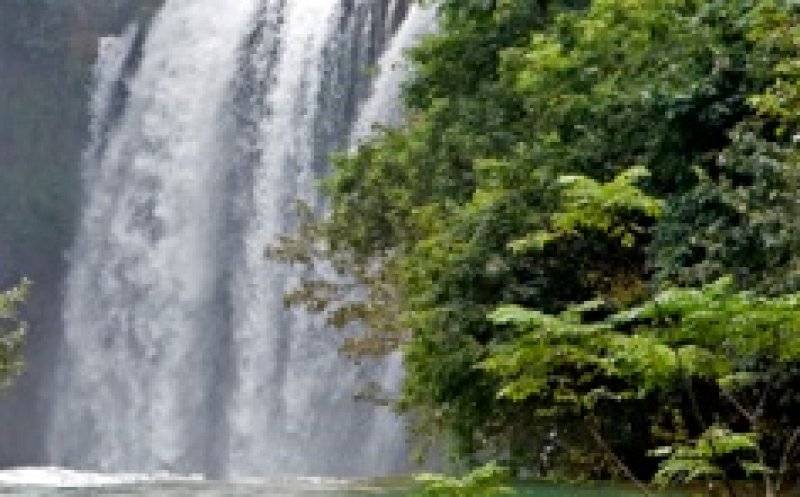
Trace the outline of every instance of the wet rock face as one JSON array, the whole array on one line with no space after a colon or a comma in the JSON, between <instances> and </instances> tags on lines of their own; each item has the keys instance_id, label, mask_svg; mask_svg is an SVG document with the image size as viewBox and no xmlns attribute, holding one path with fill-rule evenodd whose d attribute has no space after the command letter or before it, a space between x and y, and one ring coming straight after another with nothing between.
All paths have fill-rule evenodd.
<instances>
[{"instance_id":1,"label":"wet rock face","mask_svg":"<svg viewBox=\"0 0 800 497\"><path fill-rule=\"evenodd\" d=\"M49 261L53 250L60 249L72 232L70 222L75 200L79 195L75 167L86 139L87 119L86 112L91 68L95 60L99 37L120 32L132 21L145 22L160 4L159 0L4 0L0 20L0 174L4 175L0 189L0 283L6 283L31 268L27 261L43 256Z\"/></svg>"},{"instance_id":2,"label":"wet rock face","mask_svg":"<svg viewBox=\"0 0 800 497\"><path fill-rule=\"evenodd\" d=\"M65 266L64 252L70 246L82 196L79 165L88 127L87 105L91 72L100 36L119 33L132 21L146 22L163 0L3 0L0 18L0 287L6 287L24 275L35 281L35 290L27 307L27 319L30 325L27 352L28 371L11 390L0 395L0 466L44 463L42 426L47 426L46 404L53 355L60 339L61 284Z\"/></svg>"}]
</instances>

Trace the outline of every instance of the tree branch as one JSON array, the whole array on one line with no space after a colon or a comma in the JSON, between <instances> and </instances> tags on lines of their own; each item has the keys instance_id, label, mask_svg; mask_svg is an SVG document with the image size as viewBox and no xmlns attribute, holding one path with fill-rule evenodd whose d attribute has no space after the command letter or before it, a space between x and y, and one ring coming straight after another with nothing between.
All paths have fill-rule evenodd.
<instances>
[{"instance_id":1,"label":"tree branch","mask_svg":"<svg viewBox=\"0 0 800 497\"><path fill-rule=\"evenodd\" d=\"M649 497L653 495L647 486L640 480L636 476L630 469L613 451L603 438L602 435L596 427L589 423L587 426L588 430L597 444L608 456L635 486L645 495Z\"/></svg>"},{"instance_id":2,"label":"tree branch","mask_svg":"<svg viewBox=\"0 0 800 497\"><path fill-rule=\"evenodd\" d=\"M794 449L796 444L800 438L800 427L796 427L787 441L786 445L782 454L778 470L776 486L776 493L780 491L785 480L786 472L788 471L789 459Z\"/></svg>"}]
</instances>

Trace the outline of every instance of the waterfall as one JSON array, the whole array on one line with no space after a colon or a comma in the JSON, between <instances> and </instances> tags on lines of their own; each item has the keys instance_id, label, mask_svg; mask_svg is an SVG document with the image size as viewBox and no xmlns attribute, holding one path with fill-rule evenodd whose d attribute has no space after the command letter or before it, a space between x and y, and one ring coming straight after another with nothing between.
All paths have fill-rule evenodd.
<instances>
[{"instance_id":1,"label":"waterfall","mask_svg":"<svg viewBox=\"0 0 800 497\"><path fill-rule=\"evenodd\" d=\"M409 71L408 62L405 56L407 50L411 49L420 37L433 31L435 27L436 17L436 9L415 4L410 7L406 21L401 25L393 41L381 58L378 65L378 77L374 82L370 98L362 106L352 132L350 140L351 149L356 147L359 142L372 135L374 126L396 126L402 121L402 84Z\"/></svg>"},{"instance_id":2,"label":"waterfall","mask_svg":"<svg viewBox=\"0 0 800 497\"><path fill-rule=\"evenodd\" d=\"M198 473L218 477L293 475L365 476L403 471L407 454L403 421L386 408L355 402L354 396L366 382L376 380L389 388L396 387L402 370L396 357L370 367L351 364L338 353L339 338L320 317L284 308L282 295L303 277L292 268L265 261L264 248L294 226L294 204L298 199L323 210L315 188L331 153L363 137L371 122L394 123L399 111L386 103L398 97L400 76L387 68L416 37L434 24L431 11L396 0L236 0L167 0L149 28L135 57L136 29L102 42L96 68L89 144L85 156L85 204L66 282L63 314L64 336L57 366L57 385L48 446L51 463L85 470ZM372 82L369 67L377 63L382 73ZM136 57L135 70L123 70Z\"/></svg>"}]
</instances>

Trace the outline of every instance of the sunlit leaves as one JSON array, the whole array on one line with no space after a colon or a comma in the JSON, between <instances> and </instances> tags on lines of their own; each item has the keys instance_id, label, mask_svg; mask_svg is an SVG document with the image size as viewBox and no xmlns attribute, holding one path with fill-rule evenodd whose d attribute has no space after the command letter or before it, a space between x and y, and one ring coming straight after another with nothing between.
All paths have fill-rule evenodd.
<instances>
[{"instance_id":1,"label":"sunlit leaves","mask_svg":"<svg viewBox=\"0 0 800 497\"><path fill-rule=\"evenodd\" d=\"M660 217L664 202L645 193L635 185L640 179L649 176L649 172L643 167L635 167L621 172L610 182L600 183L588 177L579 175L563 175L558 178L558 183L561 187L561 211L550 214L548 231L540 231L519 240L511 242L510 247L517 251L524 251L532 248L541 249L547 244L562 237L578 236L581 230L594 230L616 239L625 247L633 247L636 242L636 237L646 233L648 227L637 224L637 217L651 220Z\"/></svg>"},{"instance_id":2,"label":"sunlit leaves","mask_svg":"<svg viewBox=\"0 0 800 497\"><path fill-rule=\"evenodd\" d=\"M775 80L771 87L762 93L751 97L750 102L761 114L779 120L778 134L796 143L800 140L796 134L800 129L800 48L800 6L788 0L774 0L760 2L754 16L750 37L762 48L777 56L767 70L772 72Z\"/></svg>"},{"instance_id":3,"label":"sunlit leaves","mask_svg":"<svg viewBox=\"0 0 800 497\"><path fill-rule=\"evenodd\" d=\"M676 481L686 483L702 478L719 478L725 476L726 469L719 462L731 456L737 456L736 463L750 475L769 472L769 468L756 461L756 453L758 449L757 441L758 437L752 433L736 433L727 428L716 426L711 426L698 438L687 444L678 444L674 446L667 446L651 451L651 456L666 457L655 476L655 482L665 485Z\"/></svg>"},{"instance_id":4,"label":"sunlit leaves","mask_svg":"<svg viewBox=\"0 0 800 497\"><path fill-rule=\"evenodd\" d=\"M746 292L730 292L730 282L722 281L702 289L672 289L662 292L640 306L612 315L599 322L579 322L572 310L556 316L517 307L503 307L492 313L491 319L498 324L516 326L522 333L514 342L499 347L482 367L517 381L529 371L546 376L546 366L554 361L576 361L578 367L592 365L612 376L625 376L644 383L645 388L660 387L673 380L675 375L686 373L714 378L722 385L744 384L744 379L754 376L748 357L773 357L788 363L800 359L800 294L793 294L775 298L758 297ZM577 346L582 354L576 358L564 351Z\"/></svg>"},{"instance_id":5,"label":"sunlit leaves","mask_svg":"<svg viewBox=\"0 0 800 497\"><path fill-rule=\"evenodd\" d=\"M556 316L517 307L503 307L492 313L491 319L499 325L514 327L518 333L513 341L497 346L480 367L501 379L498 396L519 402L547 398L562 414L580 412L591 416L600 403L616 405L682 390L696 380L716 390L717 405L689 408L689 414L702 417L702 412L711 411L719 423L747 424L753 432L737 434L723 424L712 426L691 440L651 451L653 456L666 457L655 477L659 483L688 482L701 477L727 477L738 468L749 475L777 471L776 455L764 456L763 444L790 444L785 438L792 427L781 426L779 406L766 407L765 400L770 385L800 360L800 293L771 298L734 290L730 279L723 279L702 289L676 288L665 290L643 304L596 321L575 308ZM735 453L737 467L730 467L730 456ZM762 397L755 406L750 405L753 397ZM595 302L581 310L596 309ZM791 390L782 394L791 397Z\"/></svg>"},{"instance_id":6,"label":"sunlit leaves","mask_svg":"<svg viewBox=\"0 0 800 497\"><path fill-rule=\"evenodd\" d=\"M513 490L507 483L509 479L509 474L508 470L500 467L493 461L475 469L462 477L453 477L430 474L423 474L414 478L420 487L411 493L413 497L495 497L514 494Z\"/></svg>"}]
</instances>

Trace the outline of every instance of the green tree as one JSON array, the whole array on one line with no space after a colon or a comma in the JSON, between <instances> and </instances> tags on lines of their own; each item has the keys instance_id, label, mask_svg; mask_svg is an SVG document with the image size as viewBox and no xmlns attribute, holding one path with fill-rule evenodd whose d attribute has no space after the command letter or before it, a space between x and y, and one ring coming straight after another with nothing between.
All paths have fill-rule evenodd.
<instances>
[{"instance_id":1,"label":"green tree","mask_svg":"<svg viewBox=\"0 0 800 497\"><path fill-rule=\"evenodd\" d=\"M272 255L291 262L336 268L336 280L307 280L288 300L329 312L333 325L363 321L366 333L347 344L351 353L374 354L401 346L407 370L401 407L413 412L421 433L447 432L462 457L497 457L539 472L646 478L671 473L646 453L660 446L675 446L673 455L714 446L722 433L734 438L722 461L708 461L731 479L756 470L739 452L763 450L766 467L776 470L788 433L767 435L735 407L715 376L706 373L701 350L748 342L735 350L748 366L728 365L729 376L744 371L767 372L781 399L770 412L795 412L795 361L759 348L764 321L757 309L786 305L800 288L798 182L798 5L790 0L601 0L574 2L520 0L440 1L442 29L411 52L414 69L406 90L408 120L402 128L385 130L351 154L338 157L324 188L331 205L329 216L319 221L306 213L302 229L271 250ZM698 344L705 330L674 344L654 332L632 333L632 329L662 329L662 324L614 321L671 293L696 292L710 306L738 306L748 326L731 325L732 313L718 315L717 342ZM555 326L602 332L598 343L572 332L530 356L542 361L542 373L504 372L501 360L528 353L518 321L499 319L494 310L508 308ZM617 353L643 353L654 373L613 373L600 367ZM509 395L516 376L530 383L528 394ZM733 397L749 399L762 384L742 385ZM733 277L723 291L716 283L729 274ZM799 422L788 414L781 427ZM691 399L707 395L706 406Z\"/></svg>"},{"instance_id":2,"label":"green tree","mask_svg":"<svg viewBox=\"0 0 800 497\"><path fill-rule=\"evenodd\" d=\"M517 307L503 307L491 316L496 323L514 327L518 332L516 339L497 347L481 367L503 379L500 395L519 401L537 398L543 418L580 417L586 421L584 431L607 451L607 456L624 474L631 471L618 450L626 443L617 430L636 426L614 419L614 413L638 411L650 419L649 431L639 434L652 443L651 455L665 458L654 478L661 483L686 482L701 478L730 480L754 476L763 478L766 495L774 497L785 483L796 481L800 467L800 418L796 415L800 402L800 395L793 385L800 365L800 292L772 298L732 290L731 280L723 280L700 289L674 289L663 291L644 303L600 319L591 319L597 303L579 305L555 316Z\"/></svg>"},{"instance_id":3,"label":"green tree","mask_svg":"<svg viewBox=\"0 0 800 497\"><path fill-rule=\"evenodd\" d=\"M20 372L22 367L21 350L25 333L25 324L18 320L18 307L25 301L31 283L27 280L23 280L19 285L0 293L0 386L5 386L11 378Z\"/></svg>"}]
</instances>

